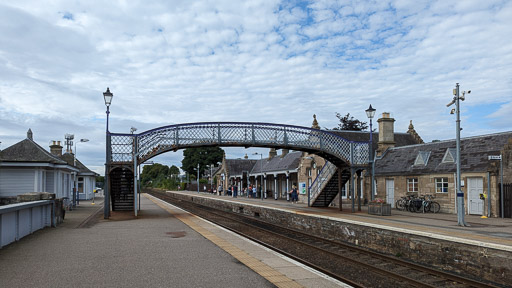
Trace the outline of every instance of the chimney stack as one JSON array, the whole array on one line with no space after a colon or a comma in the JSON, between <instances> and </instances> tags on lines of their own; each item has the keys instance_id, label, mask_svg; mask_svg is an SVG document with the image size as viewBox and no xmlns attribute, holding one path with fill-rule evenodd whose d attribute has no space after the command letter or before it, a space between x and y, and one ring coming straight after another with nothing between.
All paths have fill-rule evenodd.
<instances>
[{"instance_id":1,"label":"chimney stack","mask_svg":"<svg viewBox=\"0 0 512 288\"><path fill-rule=\"evenodd\" d=\"M289 153L289 149L282 149L282 151L281 158L285 156Z\"/></svg>"},{"instance_id":2,"label":"chimney stack","mask_svg":"<svg viewBox=\"0 0 512 288\"><path fill-rule=\"evenodd\" d=\"M50 151L52 155L58 156L62 156L62 151L63 147L61 145L61 141L52 141L52 145L50 145Z\"/></svg>"},{"instance_id":3,"label":"chimney stack","mask_svg":"<svg viewBox=\"0 0 512 288\"><path fill-rule=\"evenodd\" d=\"M376 121L379 123L379 134L378 132L379 137L377 153L377 156L380 156L389 148L395 147L396 142L394 140L394 125L395 119L390 117L390 113L387 112L382 113L382 117Z\"/></svg>"},{"instance_id":4,"label":"chimney stack","mask_svg":"<svg viewBox=\"0 0 512 288\"><path fill-rule=\"evenodd\" d=\"M269 152L269 159L271 159L277 155L276 149L275 148L271 148Z\"/></svg>"},{"instance_id":5,"label":"chimney stack","mask_svg":"<svg viewBox=\"0 0 512 288\"><path fill-rule=\"evenodd\" d=\"M33 133L29 127L29 130L27 132L27 138L31 140L33 140Z\"/></svg>"}]
</instances>

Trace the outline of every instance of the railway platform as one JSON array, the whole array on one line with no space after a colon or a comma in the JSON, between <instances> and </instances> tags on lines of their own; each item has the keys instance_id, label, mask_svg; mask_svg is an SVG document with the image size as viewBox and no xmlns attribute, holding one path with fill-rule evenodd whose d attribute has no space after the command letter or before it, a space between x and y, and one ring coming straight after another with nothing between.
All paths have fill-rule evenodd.
<instances>
[{"instance_id":1,"label":"railway platform","mask_svg":"<svg viewBox=\"0 0 512 288\"><path fill-rule=\"evenodd\" d=\"M343 287L344 284L310 269L292 260L279 255L257 244L242 238L213 224L191 215L149 195L142 198L140 215L135 219L132 212L112 212L110 219L103 219L103 204L101 199L96 199L96 205L91 205L90 201L81 201L79 207L66 213L64 223L56 228L43 229L18 241L0 249L0 287L269 287Z\"/></svg>"}]
</instances>

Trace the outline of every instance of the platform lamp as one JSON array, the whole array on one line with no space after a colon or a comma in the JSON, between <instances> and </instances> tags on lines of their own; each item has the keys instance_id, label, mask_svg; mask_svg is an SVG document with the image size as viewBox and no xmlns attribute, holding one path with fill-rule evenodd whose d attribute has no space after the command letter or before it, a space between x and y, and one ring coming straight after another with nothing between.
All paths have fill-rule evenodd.
<instances>
[{"instance_id":1,"label":"platform lamp","mask_svg":"<svg viewBox=\"0 0 512 288\"><path fill-rule=\"evenodd\" d=\"M263 163L262 160L263 154L261 153L256 152L252 154L255 155L260 155L260 168L261 178L261 182L260 187L262 187L261 192L261 200L263 200L263 178L262 163Z\"/></svg>"},{"instance_id":2,"label":"platform lamp","mask_svg":"<svg viewBox=\"0 0 512 288\"><path fill-rule=\"evenodd\" d=\"M105 165L104 190L104 219L108 219L110 215L110 197L109 184L109 180L108 173L109 175L110 157L110 144L109 121L109 113L110 115L109 107L111 104L113 96L108 87L107 88L106 92L103 93L104 99L105 104L107 109L106 112L106 161Z\"/></svg>"},{"instance_id":3,"label":"platform lamp","mask_svg":"<svg viewBox=\"0 0 512 288\"><path fill-rule=\"evenodd\" d=\"M200 183L199 184L200 176L200 165L198 162L197 167L197 191L199 195L200 191L200 187L199 189Z\"/></svg>"},{"instance_id":4,"label":"platform lamp","mask_svg":"<svg viewBox=\"0 0 512 288\"><path fill-rule=\"evenodd\" d=\"M370 104L369 108L365 110L367 116L370 120L370 130L369 151L369 163L371 171L371 195L370 200L374 200L375 195L374 190L374 170L373 149L373 135L372 124L372 120L375 114L376 109L373 108Z\"/></svg>"}]
</instances>

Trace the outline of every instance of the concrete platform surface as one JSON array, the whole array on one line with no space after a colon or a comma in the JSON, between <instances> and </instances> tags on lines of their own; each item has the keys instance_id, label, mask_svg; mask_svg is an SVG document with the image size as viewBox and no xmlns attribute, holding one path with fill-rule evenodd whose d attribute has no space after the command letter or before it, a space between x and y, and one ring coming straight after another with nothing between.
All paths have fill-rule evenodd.
<instances>
[{"instance_id":1,"label":"concrete platform surface","mask_svg":"<svg viewBox=\"0 0 512 288\"><path fill-rule=\"evenodd\" d=\"M341 212L338 207L327 207L323 208L309 207L302 203L293 204L283 199L276 200L269 198L262 200L258 198L249 198L242 196L235 198L228 196L220 196L208 193L198 193L194 191L173 191L174 193L193 194L203 197L209 197L229 201L234 201L251 205L259 205L306 215L322 217L358 224L393 230L457 242L482 246L508 251L512 251L512 218L491 218L483 219L476 215L465 215L465 222L471 226L463 227L457 225L457 215L442 213L414 213L403 211L392 210L391 216L368 215L367 206L362 205L359 212L356 202L355 209L356 213L352 213L351 205L346 199Z\"/></svg>"},{"instance_id":2,"label":"concrete platform surface","mask_svg":"<svg viewBox=\"0 0 512 288\"><path fill-rule=\"evenodd\" d=\"M1 249L0 254L0 287L340 287L342 284L255 244L150 196L142 197L141 211L137 220L131 212L112 212L112 217L108 220L103 219L102 199L96 199L96 205L91 205L91 201L81 201L79 207L66 213L65 222L56 228L46 228Z\"/></svg>"}]
</instances>

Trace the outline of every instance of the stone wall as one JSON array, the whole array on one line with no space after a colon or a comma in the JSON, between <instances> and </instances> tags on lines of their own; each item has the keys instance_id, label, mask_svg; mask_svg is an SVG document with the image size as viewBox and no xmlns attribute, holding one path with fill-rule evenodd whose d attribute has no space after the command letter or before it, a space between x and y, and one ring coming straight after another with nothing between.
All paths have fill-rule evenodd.
<instances>
[{"instance_id":1,"label":"stone wall","mask_svg":"<svg viewBox=\"0 0 512 288\"><path fill-rule=\"evenodd\" d=\"M277 223L285 227L308 232L322 237L356 245L390 255L394 255L401 258L455 273L460 273L476 279L482 279L508 285L512 282L512 251L506 251L423 236L362 225L297 214L270 208L230 202L214 199L201 197L197 195L188 195L168 193L177 199L188 201L226 211L241 213L262 219L273 223Z\"/></svg>"}]
</instances>

